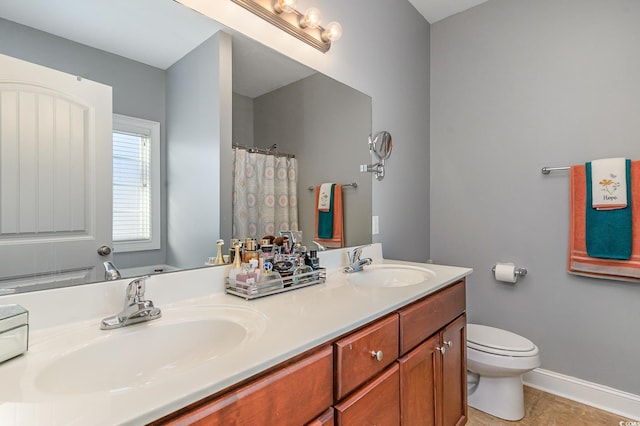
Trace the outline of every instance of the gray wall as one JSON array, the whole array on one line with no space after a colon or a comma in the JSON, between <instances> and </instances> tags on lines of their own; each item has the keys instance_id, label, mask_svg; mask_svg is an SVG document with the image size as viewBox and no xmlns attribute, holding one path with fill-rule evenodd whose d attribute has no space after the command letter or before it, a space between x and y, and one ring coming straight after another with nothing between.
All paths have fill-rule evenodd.
<instances>
[{"instance_id":1,"label":"gray wall","mask_svg":"<svg viewBox=\"0 0 640 426\"><path fill-rule=\"evenodd\" d=\"M640 77L640 1L552 0L520 1L494 0L434 24L431 33L432 54L431 135L431 254L435 261L474 267L467 289L469 321L505 328L532 339L541 349L542 368L640 395L637 370L640 345L638 337L640 285L572 276L566 273L568 222L568 173L562 171L545 177L539 172L542 166L566 166L604 157L623 156L637 160L640 156ZM489 271L496 261L511 261L528 269L530 274L515 285L496 282Z\"/></svg>"},{"instance_id":2,"label":"gray wall","mask_svg":"<svg viewBox=\"0 0 640 426\"><path fill-rule=\"evenodd\" d=\"M359 142L365 141L371 130L371 98L322 74L315 74L254 99L254 139L257 146L267 148L275 143L279 151L294 154L298 161L298 188L299 228L303 231L304 243L311 248L315 231L315 192L308 190L308 186L316 186L324 182L348 183L358 182L358 188L347 187L343 188L344 232L346 247L371 243L371 197L372 185L370 175L361 175L357 165L369 162L367 146Z\"/></svg>"},{"instance_id":3,"label":"gray wall","mask_svg":"<svg viewBox=\"0 0 640 426\"><path fill-rule=\"evenodd\" d=\"M429 187L429 120L430 26L408 1L368 0L323 0L321 9L326 19L339 21L344 29L344 36L319 60L311 53L308 60L300 59L305 65L312 66L321 72L372 97L372 131L389 130L394 140L393 154L387 163L387 174L383 181L372 183L372 214L379 216L380 234L373 236L373 242L383 242L384 256L388 258L423 261L429 257L429 220L430 210ZM260 28L260 18L242 17L243 25ZM313 5L311 0L298 2L299 9ZM351 144L367 146L367 140L352 140ZM232 20L232 14L228 12L227 21ZM364 177L375 180L370 173Z\"/></svg>"},{"instance_id":4,"label":"gray wall","mask_svg":"<svg viewBox=\"0 0 640 426\"><path fill-rule=\"evenodd\" d=\"M228 242L229 235L221 235L222 209L228 207L230 217L230 188L221 188L221 175L231 175L230 161L221 162L221 158L231 158L231 40L229 34L217 33L192 51L167 70L167 157L168 205L167 210L169 247L167 251L167 263L182 269L203 266L208 257L216 256L215 240L221 238ZM193 173L193 170L210 170L215 173ZM221 197L227 197L225 204L221 205Z\"/></svg>"},{"instance_id":5,"label":"gray wall","mask_svg":"<svg viewBox=\"0 0 640 426\"><path fill-rule=\"evenodd\" d=\"M113 103L114 113L160 122L161 130L161 145L165 147L165 71L112 54L77 43L0 18L0 53L76 75L111 86L113 90ZM120 268L164 263L165 257L166 238L163 234L162 249L131 253L115 254L114 263ZM161 196L164 201L167 194L163 184ZM161 164L161 175L164 176L165 164ZM162 229L167 225L163 218ZM164 148L160 157L164 159Z\"/></svg>"},{"instance_id":6,"label":"gray wall","mask_svg":"<svg viewBox=\"0 0 640 426\"><path fill-rule=\"evenodd\" d=\"M232 99L232 143L247 146L255 146L254 142L253 121L254 123L253 100L249 97L233 93Z\"/></svg>"}]
</instances>

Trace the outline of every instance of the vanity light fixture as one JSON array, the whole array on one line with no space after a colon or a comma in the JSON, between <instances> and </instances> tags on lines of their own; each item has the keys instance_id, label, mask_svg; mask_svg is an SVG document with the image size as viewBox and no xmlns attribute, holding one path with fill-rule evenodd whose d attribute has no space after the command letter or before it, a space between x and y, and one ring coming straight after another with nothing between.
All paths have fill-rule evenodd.
<instances>
[{"instance_id":1,"label":"vanity light fixture","mask_svg":"<svg viewBox=\"0 0 640 426\"><path fill-rule=\"evenodd\" d=\"M338 40L342 35L342 26L337 22L330 22L326 27L322 27L322 21L320 11L314 7L309 8L303 14L296 9L296 0L230 0L264 19L286 32L314 47L323 52L327 52L330 48L332 42Z\"/></svg>"}]
</instances>

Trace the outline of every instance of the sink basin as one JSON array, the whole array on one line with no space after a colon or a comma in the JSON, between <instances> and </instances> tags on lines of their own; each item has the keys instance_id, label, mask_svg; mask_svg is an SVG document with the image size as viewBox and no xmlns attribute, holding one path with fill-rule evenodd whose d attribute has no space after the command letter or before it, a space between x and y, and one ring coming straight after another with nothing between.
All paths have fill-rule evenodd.
<instances>
[{"instance_id":1,"label":"sink basin","mask_svg":"<svg viewBox=\"0 0 640 426\"><path fill-rule=\"evenodd\" d=\"M404 287L423 283L435 277L435 272L427 268L406 265L388 264L375 264L364 267L363 271L348 274L347 279L349 282L355 285L373 287Z\"/></svg>"},{"instance_id":2,"label":"sink basin","mask_svg":"<svg viewBox=\"0 0 640 426\"><path fill-rule=\"evenodd\" d=\"M200 306L175 310L163 310L163 318L108 331L101 331L88 341L82 343L57 356L38 374L35 381L38 388L44 391L67 394L105 391L112 392L124 391L134 387L138 388L211 360L232 353L246 342L261 335L266 325L266 317L257 311L239 307L217 306Z\"/></svg>"}]
</instances>

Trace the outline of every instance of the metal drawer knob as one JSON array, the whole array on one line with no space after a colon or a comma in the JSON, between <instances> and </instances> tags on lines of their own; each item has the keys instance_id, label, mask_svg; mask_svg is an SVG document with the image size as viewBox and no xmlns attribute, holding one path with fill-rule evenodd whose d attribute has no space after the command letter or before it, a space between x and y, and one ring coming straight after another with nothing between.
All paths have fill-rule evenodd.
<instances>
[{"instance_id":1,"label":"metal drawer knob","mask_svg":"<svg viewBox=\"0 0 640 426\"><path fill-rule=\"evenodd\" d=\"M377 360L378 361L382 361L383 357L383 353L380 349L379 351L371 351L371 357Z\"/></svg>"},{"instance_id":2,"label":"metal drawer knob","mask_svg":"<svg viewBox=\"0 0 640 426\"><path fill-rule=\"evenodd\" d=\"M447 347L452 347L453 345L452 341L448 340L450 341L445 341L442 347L436 347L436 350L441 352L441 354L445 354Z\"/></svg>"}]
</instances>

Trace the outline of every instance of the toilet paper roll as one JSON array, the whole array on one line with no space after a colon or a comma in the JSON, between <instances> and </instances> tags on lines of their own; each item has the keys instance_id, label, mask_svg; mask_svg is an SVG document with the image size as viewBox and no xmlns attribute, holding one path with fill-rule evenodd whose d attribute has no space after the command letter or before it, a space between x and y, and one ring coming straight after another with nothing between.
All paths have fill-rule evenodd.
<instances>
[{"instance_id":1,"label":"toilet paper roll","mask_svg":"<svg viewBox=\"0 0 640 426\"><path fill-rule=\"evenodd\" d=\"M517 281L517 276L515 272L515 265L512 263L497 263L495 267L495 274L496 280L505 282L514 283Z\"/></svg>"}]
</instances>

